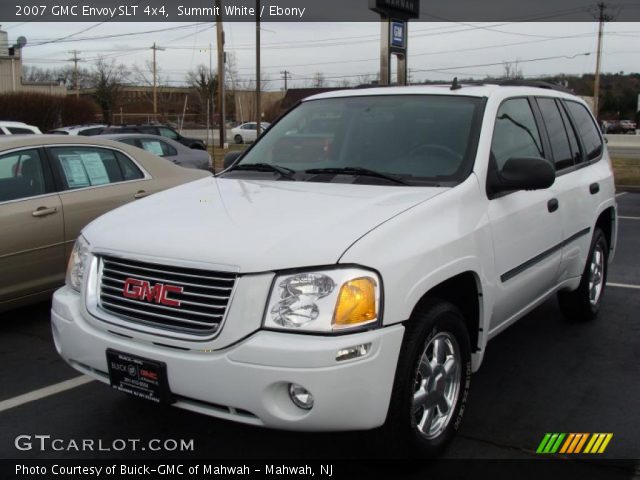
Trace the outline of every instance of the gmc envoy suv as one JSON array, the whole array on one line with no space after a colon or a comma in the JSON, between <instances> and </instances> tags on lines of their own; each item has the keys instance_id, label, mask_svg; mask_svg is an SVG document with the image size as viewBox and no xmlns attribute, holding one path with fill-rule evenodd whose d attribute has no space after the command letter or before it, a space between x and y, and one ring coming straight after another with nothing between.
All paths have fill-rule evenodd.
<instances>
[{"instance_id":1,"label":"gmc envoy suv","mask_svg":"<svg viewBox=\"0 0 640 480\"><path fill-rule=\"evenodd\" d=\"M589 321L598 314L616 241L616 207L612 169L603 138L587 105L578 97L548 86L454 85L450 86L416 86L337 91L310 97L294 107L238 158L230 158L221 174L180 186L107 213L82 230L69 262L66 285L55 293L52 310L53 335L58 353L77 370L132 395L221 418L258 426L303 431L337 431L380 428L387 445L422 455L437 455L461 424L473 372L480 368L489 340L555 294L564 315L576 321Z\"/></svg>"}]
</instances>

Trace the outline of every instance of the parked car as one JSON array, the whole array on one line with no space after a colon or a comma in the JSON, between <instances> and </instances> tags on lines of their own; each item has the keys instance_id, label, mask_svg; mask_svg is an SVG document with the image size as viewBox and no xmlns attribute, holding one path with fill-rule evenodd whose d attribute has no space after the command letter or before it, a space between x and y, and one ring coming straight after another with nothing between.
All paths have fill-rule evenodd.
<instances>
[{"instance_id":1,"label":"parked car","mask_svg":"<svg viewBox=\"0 0 640 480\"><path fill-rule=\"evenodd\" d=\"M79 125L63 127L58 128L47 132L47 134L70 135L92 136L101 134L104 129L107 128L107 125L99 124L88 124L86 125Z\"/></svg>"},{"instance_id":2,"label":"parked car","mask_svg":"<svg viewBox=\"0 0 640 480\"><path fill-rule=\"evenodd\" d=\"M0 121L0 135L32 134L42 134L41 130L37 127L22 122L6 121Z\"/></svg>"},{"instance_id":3,"label":"parked car","mask_svg":"<svg viewBox=\"0 0 640 480\"><path fill-rule=\"evenodd\" d=\"M605 142L585 101L551 87L455 84L334 91L304 99L213 181L203 179L108 213L84 229L73 251L65 287L56 292L51 311L56 350L75 369L132 395L229 420L273 428L312 431L379 429L386 450L423 455L438 455L460 426L470 394L473 373L480 368L489 341L543 302L557 295L562 313L579 323L595 319L603 303L608 267L616 245L617 217L613 173ZM510 365L504 380L528 373Z\"/></svg>"},{"instance_id":4,"label":"parked car","mask_svg":"<svg viewBox=\"0 0 640 480\"><path fill-rule=\"evenodd\" d=\"M205 172L180 168L165 160L131 146L97 138L58 136L0 137L0 254L0 311L38 301L49 296L53 290L64 283L65 267L74 242L83 227L101 214L131 201L171 187L208 176Z\"/></svg>"},{"instance_id":5,"label":"parked car","mask_svg":"<svg viewBox=\"0 0 640 480\"><path fill-rule=\"evenodd\" d=\"M189 148L178 142L165 137L155 135L135 134L107 134L100 137L103 138L125 143L145 150L153 154L167 159L178 165L188 168L194 168L206 170L211 170L212 166L212 158L206 151Z\"/></svg>"},{"instance_id":6,"label":"parked car","mask_svg":"<svg viewBox=\"0 0 640 480\"><path fill-rule=\"evenodd\" d=\"M236 144L249 143L254 142L257 137L257 122L247 122L236 127L231 130L231 135L234 140ZM269 128L270 124L262 121L261 125L262 133L266 131Z\"/></svg>"},{"instance_id":7,"label":"parked car","mask_svg":"<svg viewBox=\"0 0 640 480\"><path fill-rule=\"evenodd\" d=\"M110 126L99 133L102 134L115 134L138 133L162 136L176 141L192 149L206 150L206 145L202 140L195 138L184 137L174 129L166 125L148 124L144 124L140 125L132 125Z\"/></svg>"},{"instance_id":8,"label":"parked car","mask_svg":"<svg viewBox=\"0 0 640 480\"><path fill-rule=\"evenodd\" d=\"M630 120L620 120L618 121L609 121L605 122L605 133L610 134L636 134L636 123Z\"/></svg>"},{"instance_id":9,"label":"parked car","mask_svg":"<svg viewBox=\"0 0 640 480\"><path fill-rule=\"evenodd\" d=\"M621 133L630 134L635 134L636 132L636 123L630 120L620 120L619 124L621 131Z\"/></svg>"}]
</instances>

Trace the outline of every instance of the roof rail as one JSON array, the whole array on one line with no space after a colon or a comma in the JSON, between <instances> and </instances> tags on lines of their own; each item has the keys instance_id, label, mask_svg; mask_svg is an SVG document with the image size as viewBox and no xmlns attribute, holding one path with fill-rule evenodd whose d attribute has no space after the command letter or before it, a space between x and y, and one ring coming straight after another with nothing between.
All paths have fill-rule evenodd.
<instances>
[{"instance_id":1,"label":"roof rail","mask_svg":"<svg viewBox=\"0 0 640 480\"><path fill-rule=\"evenodd\" d=\"M552 90L573 94L574 92L568 88L564 86L544 81L536 80L511 79L496 83L501 86L521 86L542 88Z\"/></svg>"}]
</instances>

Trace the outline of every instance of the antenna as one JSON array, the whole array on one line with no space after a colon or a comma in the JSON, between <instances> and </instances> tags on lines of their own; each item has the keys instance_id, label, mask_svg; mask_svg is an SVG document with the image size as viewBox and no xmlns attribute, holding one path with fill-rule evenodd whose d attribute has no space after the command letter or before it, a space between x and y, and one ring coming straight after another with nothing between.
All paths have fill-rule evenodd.
<instances>
[{"instance_id":1,"label":"antenna","mask_svg":"<svg viewBox=\"0 0 640 480\"><path fill-rule=\"evenodd\" d=\"M462 88L460 84L458 82L458 78L456 77L455 76L451 85L450 90L457 90Z\"/></svg>"}]
</instances>

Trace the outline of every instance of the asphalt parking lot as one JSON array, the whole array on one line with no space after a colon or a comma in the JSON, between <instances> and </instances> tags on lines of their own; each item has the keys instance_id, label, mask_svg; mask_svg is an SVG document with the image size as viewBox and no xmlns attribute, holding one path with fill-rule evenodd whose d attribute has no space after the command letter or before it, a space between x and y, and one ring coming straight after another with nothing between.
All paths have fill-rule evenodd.
<instances>
[{"instance_id":1,"label":"asphalt parking lot","mask_svg":"<svg viewBox=\"0 0 640 480\"><path fill-rule=\"evenodd\" d=\"M535 449L546 432L612 432L613 437L605 453L597 457L607 459L640 459L638 400L640 396L640 325L637 314L640 304L640 193L620 193L618 197L620 217L618 251L609 272L609 285L599 320L585 324L572 324L562 319L555 300L549 301L490 342L482 369L472 378L472 388L462 429L446 452L446 458L530 459L536 457ZM158 439L193 439L195 448L192 452L170 452L170 458L264 459L361 458L380 457L372 449L370 435L361 432L338 434L303 434L260 429L214 419L169 407L158 407L113 391L103 384L94 381L24 403L24 395L54 385L79 375L59 358L53 346L49 326L49 303L0 314L0 422L1 427L0 458L27 459L62 458L127 458L168 456L157 452L98 452L18 451L13 440L23 434L46 434L63 439L82 438L110 440L121 438ZM17 398L21 404L14 406L6 401Z\"/></svg>"}]
</instances>

